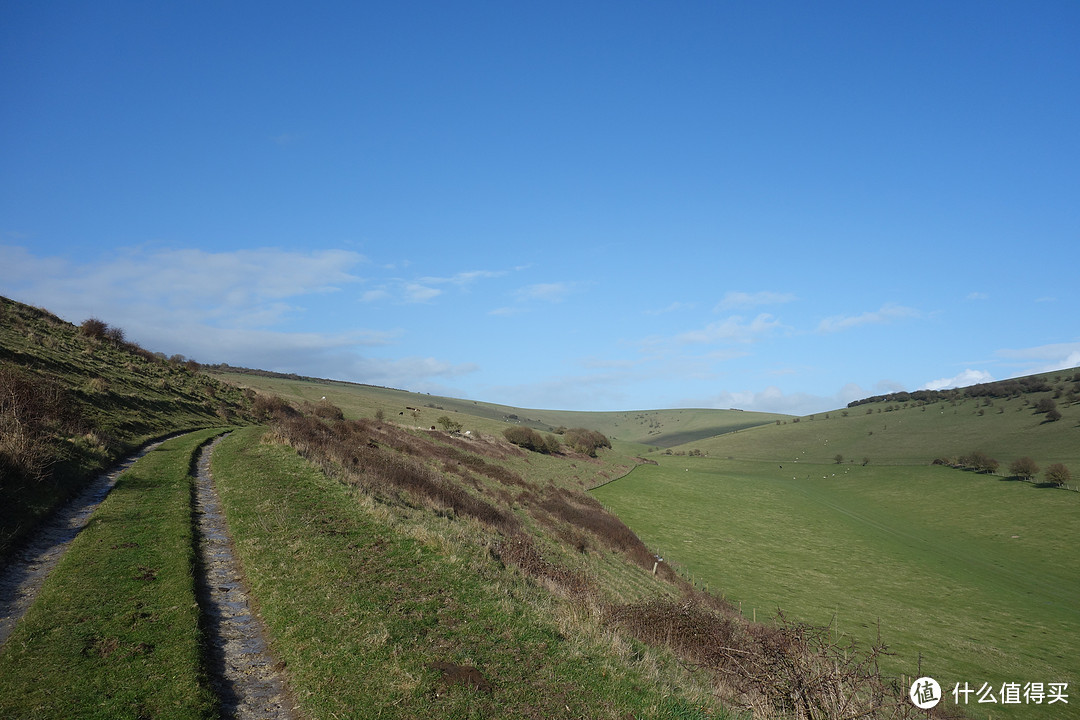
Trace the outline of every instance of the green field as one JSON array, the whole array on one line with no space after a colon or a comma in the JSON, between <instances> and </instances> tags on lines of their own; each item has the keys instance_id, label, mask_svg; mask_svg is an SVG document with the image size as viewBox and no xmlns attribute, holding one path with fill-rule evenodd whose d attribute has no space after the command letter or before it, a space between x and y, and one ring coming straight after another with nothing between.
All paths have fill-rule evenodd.
<instances>
[{"instance_id":1,"label":"green field","mask_svg":"<svg viewBox=\"0 0 1080 720\"><path fill-rule=\"evenodd\" d=\"M954 683L1068 682L1074 693L1080 685L1080 558L1075 551L1080 529L1080 493L939 467L887 467L661 456L659 466L642 466L626 477L593 491L649 544L713 590L742 605L744 614L773 615L778 606L791 616L818 624L835 623L836 631L870 643L879 631L895 654L883 667L888 673L915 675L921 654L922 669L950 690ZM1080 715L1080 700L1066 706L969 707L973 715L1042 718Z\"/></svg>"}]
</instances>

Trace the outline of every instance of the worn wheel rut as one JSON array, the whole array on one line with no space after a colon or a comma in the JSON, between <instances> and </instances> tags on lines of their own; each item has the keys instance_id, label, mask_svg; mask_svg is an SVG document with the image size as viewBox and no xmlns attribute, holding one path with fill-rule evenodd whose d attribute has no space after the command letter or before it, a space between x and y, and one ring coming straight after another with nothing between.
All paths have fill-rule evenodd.
<instances>
[{"instance_id":1,"label":"worn wheel rut","mask_svg":"<svg viewBox=\"0 0 1080 720\"><path fill-rule=\"evenodd\" d=\"M292 720L296 714L279 667L270 656L262 623L252 610L239 565L235 558L219 498L210 473L210 457L220 438L200 450L197 466L195 511L201 566L199 594L208 638L209 670L222 704L223 717L239 720Z\"/></svg>"},{"instance_id":2,"label":"worn wheel rut","mask_svg":"<svg viewBox=\"0 0 1080 720\"><path fill-rule=\"evenodd\" d=\"M139 459L160 445L164 440L147 445L95 479L76 497L58 511L10 561L0 572L0 646L5 643L20 618L24 615L39 593L44 582L79 532L85 527L92 513L111 491L119 475L129 469Z\"/></svg>"}]
</instances>

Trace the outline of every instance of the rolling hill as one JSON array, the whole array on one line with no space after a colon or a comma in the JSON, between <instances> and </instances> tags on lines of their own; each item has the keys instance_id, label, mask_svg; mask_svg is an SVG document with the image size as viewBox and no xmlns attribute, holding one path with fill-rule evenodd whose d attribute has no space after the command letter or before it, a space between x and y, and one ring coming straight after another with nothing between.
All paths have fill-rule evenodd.
<instances>
[{"instance_id":1,"label":"rolling hill","mask_svg":"<svg viewBox=\"0 0 1080 720\"><path fill-rule=\"evenodd\" d=\"M746 711L770 717L909 716L904 684L923 658L945 680L1079 681L1068 647L1079 640L1073 598L1080 573L1069 548L1080 527L1077 493L929 464L981 449L1003 463L1027 454L1040 464L1080 462L1076 371L1044 374L1016 389L954 391L930 398L889 397L805 418L704 408L587 413L532 409L219 366L207 369L144 351L107 326L82 328L5 298L0 306L0 371L9 389L54 401L33 427L47 461L31 474L13 462L15 445L5 445L2 492L15 501L0 520L10 546L87 476L150 437L226 425L237 428L211 460L234 540L275 649L285 661L297 702L309 717L333 717L364 708L387 717L555 716L696 718L727 717ZM14 715L46 712L34 704L71 682L109 694L110 663L138 661L153 679L153 655L113 653L109 637L59 645L61 606L52 605L15 632L20 654L0 648L0 692ZM593 458L562 447L555 453L528 452L505 441L502 431L522 425L553 434L561 428L586 427L610 436L612 448ZM98 589L70 562L53 582L50 602L93 607ZM199 700L183 717L213 716L197 657L186 678ZM26 422L25 404L0 405L5 432ZM123 513L139 518L139 484L123 486ZM76 553L91 563L99 551L90 532ZM136 621L118 647L144 648ZM182 483L190 459L177 454L170 476ZM73 677L33 675L34 667L66 667ZM181 486L170 492L179 514L191 513ZM122 526L111 526L110 547L127 549ZM85 712L92 693L61 710L70 716ZM124 571L137 579L159 577L142 566ZM462 433L439 430L443 416L461 425ZM135 606L115 608L116 617L142 617ZM1059 420L1035 407L1055 399ZM918 632L922 623L940 633L932 643ZM781 605L790 618L764 622ZM1002 716L1035 717L1028 707ZM371 697L392 698L375 709Z\"/></svg>"},{"instance_id":2,"label":"rolling hill","mask_svg":"<svg viewBox=\"0 0 1080 720\"><path fill-rule=\"evenodd\" d=\"M599 431L614 440L650 447L664 448L787 419L792 416L769 413L708 409L676 409L609 412L592 412L528 409L480 401L465 400L346 382L286 375L211 365L207 370L216 376L239 386L252 388L298 402L315 402L323 397L342 408L349 417L358 417L380 409L391 416L401 414L413 419L419 425L432 425L437 417L445 414L481 431L496 432L509 424L522 425L550 433L558 428L585 427Z\"/></svg>"}]
</instances>

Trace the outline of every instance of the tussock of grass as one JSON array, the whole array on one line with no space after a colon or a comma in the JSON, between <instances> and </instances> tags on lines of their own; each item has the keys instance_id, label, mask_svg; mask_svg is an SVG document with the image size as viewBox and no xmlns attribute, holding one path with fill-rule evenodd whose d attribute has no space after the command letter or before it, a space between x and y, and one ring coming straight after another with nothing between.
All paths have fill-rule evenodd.
<instances>
[{"instance_id":1,"label":"tussock of grass","mask_svg":"<svg viewBox=\"0 0 1080 720\"><path fill-rule=\"evenodd\" d=\"M221 430L209 430L174 438L145 456L121 477L45 583L38 598L0 651L0 718L215 718L218 705L203 672L202 651L193 577L194 549L192 533L190 464L198 446Z\"/></svg>"}]
</instances>

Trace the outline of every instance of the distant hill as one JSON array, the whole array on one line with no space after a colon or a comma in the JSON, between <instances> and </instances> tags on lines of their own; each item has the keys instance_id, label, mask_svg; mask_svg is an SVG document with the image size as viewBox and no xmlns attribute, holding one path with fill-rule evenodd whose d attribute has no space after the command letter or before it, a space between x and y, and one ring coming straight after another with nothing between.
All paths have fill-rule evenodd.
<instances>
[{"instance_id":1,"label":"distant hill","mask_svg":"<svg viewBox=\"0 0 1080 720\"><path fill-rule=\"evenodd\" d=\"M1043 466L1058 462L1073 466L1080 465L1080 370L1069 369L951 390L895 394L865 399L838 410L801 417L784 419L744 432L715 437L692 444L710 455L748 460L830 463L840 454L845 462L902 465L928 464L939 458L949 460L978 449L1001 461L1003 469L1013 460L1027 455ZM689 450L686 444L676 450Z\"/></svg>"},{"instance_id":2,"label":"distant hill","mask_svg":"<svg viewBox=\"0 0 1080 720\"><path fill-rule=\"evenodd\" d=\"M561 427L584 427L602 432L614 440L652 447L666 448L701 439L792 418L782 414L712 409L676 409L596 412L522 408L494 403L430 395L369 385L238 368L225 365L206 366L209 372L239 386L276 394L288 400L314 402L324 397L342 408L349 417L363 417L380 408L389 415L418 415L416 424L429 427L442 414L452 415L467 425L491 432L499 431L507 423L524 425L545 432L551 432Z\"/></svg>"}]
</instances>

